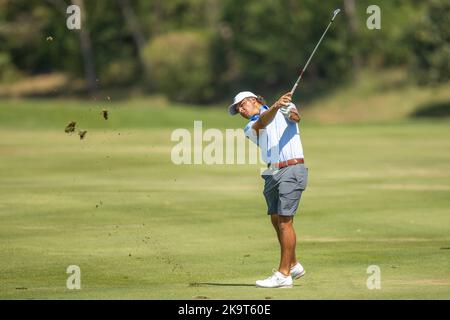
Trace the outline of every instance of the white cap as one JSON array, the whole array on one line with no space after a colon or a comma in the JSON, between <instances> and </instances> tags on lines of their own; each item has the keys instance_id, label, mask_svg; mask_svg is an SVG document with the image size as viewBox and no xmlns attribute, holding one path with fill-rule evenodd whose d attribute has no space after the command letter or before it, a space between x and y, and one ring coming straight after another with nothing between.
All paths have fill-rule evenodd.
<instances>
[{"instance_id":1,"label":"white cap","mask_svg":"<svg viewBox=\"0 0 450 320\"><path fill-rule=\"evenodd\" d=\"M234 98L233 104L230 105L228 109L230 114L230 115L234 115L238 113L235 107L238 104L243 100L246 98L251 97L257 98L257 96L253 93L249 91L241 91L243 92L239 92Z\"/></svg>"}]
</instances>

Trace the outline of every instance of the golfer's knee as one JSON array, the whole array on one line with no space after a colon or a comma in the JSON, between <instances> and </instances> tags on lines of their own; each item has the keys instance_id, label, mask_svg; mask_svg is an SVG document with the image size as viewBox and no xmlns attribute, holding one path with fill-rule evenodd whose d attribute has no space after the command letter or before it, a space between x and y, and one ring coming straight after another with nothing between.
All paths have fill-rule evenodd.
<instances>
[{"instance_id":1,"label":"golfer's knee","mask_svg":"<svg viewBox=\"0 0 450 320\"><path fill-rule=\"evenodd\" d=\"M292 229L293 225L293 218L291 217L279 216L278 219L278 227L280 231L289 230L287 229Z\"/></svg>"}]
</instances>

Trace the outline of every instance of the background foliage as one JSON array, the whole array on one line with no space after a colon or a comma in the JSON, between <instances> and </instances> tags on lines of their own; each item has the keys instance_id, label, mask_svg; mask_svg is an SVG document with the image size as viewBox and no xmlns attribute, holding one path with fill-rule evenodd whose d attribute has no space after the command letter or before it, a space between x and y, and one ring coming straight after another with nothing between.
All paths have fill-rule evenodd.
<instances>
[{"instance_id":1,"label":"background foliage","mask_svg":"<svg viewBox=\"0 0 450 320\"><path fill-rule=\"evenodd\" d=\"M313 89L319 84L329 88L343 81L356 81L360 69L401 68L411 71L411 79L424 85L447 81L450 73L449 60L449 37L450 5L445 0L421 1L413 0L373 1L337 0L322 2L310 0L285 0L281 1L195 0L151 1L137 0L94 1L36 0L0 0L0 79L3 83L14 82L21 78L43 74L60 73L71 79L82 80L78 94L86 90L94 91L103 88L135 86L144 88L150 93L163 93L173 100L197 103L207 103L224 98L244 87L260 92L276 92L290 87L324 29L334 8L339 7L343 10L311 64L306 76ZM66 26L66 7L72 3L82 6L83 23L81 31L69 31ZM366 7L375 3L381 7L381 30L367 30L366 25Z\"/></svg>"}]
</instances>

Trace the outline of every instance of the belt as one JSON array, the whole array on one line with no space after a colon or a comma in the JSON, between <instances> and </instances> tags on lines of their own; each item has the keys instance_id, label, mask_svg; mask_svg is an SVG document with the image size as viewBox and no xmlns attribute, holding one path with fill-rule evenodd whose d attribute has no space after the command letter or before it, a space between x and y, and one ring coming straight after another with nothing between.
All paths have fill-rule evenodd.
<instances>
[{"instance_id":1,"label":"belt","mask_svg":"<svg viewBox=\"0 0 450 320\"><path fill-rule=\"evenodd\" d=\"M268 164L268 168L272 166L273 167L275 167L279 169L289 166L299 164L299 163L302 164L304 163L304 158L293 158L295 159L290 159L286 161L284 161L277 163L272 164L270 163Z\"/></svg>"}]
</instances>

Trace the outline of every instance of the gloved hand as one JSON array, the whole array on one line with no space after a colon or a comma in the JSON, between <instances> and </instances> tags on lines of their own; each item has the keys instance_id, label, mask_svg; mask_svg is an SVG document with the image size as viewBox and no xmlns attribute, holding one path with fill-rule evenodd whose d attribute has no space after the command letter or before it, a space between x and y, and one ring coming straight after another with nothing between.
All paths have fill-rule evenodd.
<instances>
[{"instance_id":1,"label":"gloved hand","mask_svg":"<svg viewBox=\"0 0 450 320\"><path fill-rule=\"evenodd\" d=\"M290 102L279 109L282 114L288 119L289 119L290 113L292 109L295 109L295 105L291 102Z\"/></svg>"}]
</instances>

